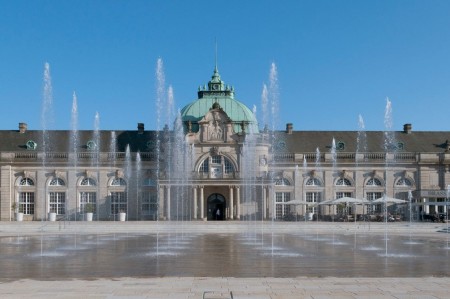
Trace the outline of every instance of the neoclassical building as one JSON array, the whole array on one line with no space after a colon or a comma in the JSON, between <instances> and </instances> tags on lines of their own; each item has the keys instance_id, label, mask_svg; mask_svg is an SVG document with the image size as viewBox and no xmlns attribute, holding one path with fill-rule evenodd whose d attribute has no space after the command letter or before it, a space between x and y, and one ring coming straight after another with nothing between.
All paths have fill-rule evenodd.
<instances>
[{"instance_id":1,"label":"neoclassical building","mask_svg":"<svg viewBox=\"0 0 450 299\"><path fill-rule=\"evenodd\" d=\"M116 220L119 212L125 212L128 220L218 220L275 219L279 220L294 219L304 215L314 215L320 219L326 219L325 215L337 213L374 213L380 207L369 205L366 211L357 206L331 206L317 204L328 200L343 197L353 197L373 200L384 195L411 201L413 213L444 212L450 178L450 132L414 132L410 124L405 124L402 131L295 131L289 122L285 131L271 131L259 125L253 112L235 97L234 87L224 84L216 67L211 80L198 89L198 97L183 108L175 123L160 131L147 131L140 122L136 131L56 131L28 130L26 123L20 123L18 130L0 130L0 216L2 221L12 221L16 212L23 213L25 221L47 220L50 212L57 214L57 220L83 220L88 207L94 214L94 220ZM404 205L393 207L397 213L405 213L408 208Z\"/></svg>"}]
</instances>

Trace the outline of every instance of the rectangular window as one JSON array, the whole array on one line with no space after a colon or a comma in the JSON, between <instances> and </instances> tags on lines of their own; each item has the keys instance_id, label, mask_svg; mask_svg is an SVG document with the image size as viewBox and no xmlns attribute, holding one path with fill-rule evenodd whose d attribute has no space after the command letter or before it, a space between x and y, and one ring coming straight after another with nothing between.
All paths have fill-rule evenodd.
<instances>
[{"instance_id":1,"label":"rectangular window","mask_svg":"<svg viewBox=\"0 0 450 299\"><path fill-rule=\"evenodd\" d=\"M367 214L381 213L382 211L382 205L367 205ZM373 201L383 196L383 193L381 192L367 192L366 195L366 199L370 201Z\"/></svg>"},{"instance_id":2,"label":"rectangular window","mask_svg":"<svg viewBox=\"0 0 450 299\"><path fill-rule=\"evenodd\" d=\"M440 213L444 213L445 211L444 204L437 206L437 210L438 208L437 212ZM446 202L446 199L444 198L437 198L437 202L442 203Z\"/></svg>"},{"instance_id":3,"label":"rectangular window","mask_svg":"<svg viewBox=\"0 0 450 299\"><path fill-rule=\"evenodd\" d=\"M85 205L90 204L92 208L92 210L91 212L95 214L96 212L96 192L80 192L80 212L83 213L88 212Z\"/></svg>"},{"instance_id":4,"label":"rectangular window","mask_svg":"<svg viewBox=\"0 0 450 299\"><path fill-rule=\"evenodd\" d=\"M65 214L65 192L50 192L49 194L50 198L49 205L49 211L52 212L56 213L57 215L61 215Z\"/></svg>"},{"instance_id":5,"label":"rectangular window","mask_svg":"<svg viewBox=\"0 0 450 299\"><path fill-rule=\"evenodd\" d=\"M311 213L316 213L316 206L313 205L321 201L321 193L319 192L306 192L306 202L311 203L311 205L307 205L306 210L306 212Z\"/></svg>"},{"instance_id":6,"label":"rectangular window","mask_svg":"<svg viewBox=\"0 0 450 299\"><path fill-rule=\"evenodd\" d=\"M338 204L336 207L336 212L339 214L351 214L352 212L351 206L347 206L346 204ZM336 199L342 198L345 197L352 197L352 193L350 192L336 192Z\"/></svg>"},{"instance_id":7,"label":"rectangular window","mask_svg":"<svg viewBox=\"0 0 450 299\"><path fill-rule=\"evenodd\" d=\"M156 216L157 214L158 203L157 202L157 194L154 192L143 192L142 195L142 214L147 216L152 215Z\"/></svg>"},{"instance_id":8,"label":"rectangular window","mask_svg":"<svg viewBox=\"0 0 450 299\"><path fill-rule=\"evenodd\" d=\"M127 200L126 193L124 192L111 192L111 214L117 214L120 212L127 212Z\"/></svg>"},{"instance_id":9,"label":"rectangular window","mask_svg":"<svg viewBox=\"0 0 450 299\"><path fill-rule=\"evenodd\" d=\"M212 156L211 161L213 164L221 164L221 156Z\"/></svg>"},{"instance_id":10,"label":"rectangular window","mask_svg":"<svg viewBox=\"0 0 450 299\"><path fill-rule=\"evenodd\" d=\"M19 195L19 212L21 212L26 215L33 215L34 213L35 206L34 201L34 192L20 192Z\"/></svg>"},{"instance_id":11,"label":"rectangular window","mask_svg":"<svg viewBox=\"0 0 450 299\"><path fill-rule=\"evenodd\" d=\"M290 201L290 193L288 192L276 192L276 215L276 219L282 219L286 216L290 214L290 205L280 204L285 202Z\"/></svg>"}]
</instances>

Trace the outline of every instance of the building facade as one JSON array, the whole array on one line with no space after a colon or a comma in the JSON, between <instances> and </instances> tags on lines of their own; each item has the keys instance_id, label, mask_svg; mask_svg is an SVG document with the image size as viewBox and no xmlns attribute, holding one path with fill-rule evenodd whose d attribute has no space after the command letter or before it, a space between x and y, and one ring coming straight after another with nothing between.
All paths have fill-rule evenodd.
<instances>
[{"instance_id":1,"label":"building facade","mask_svg":"<svg viewBox=\"0 0 450 299\"><path fill-rule=\"evenodd\" d=\"M17 212L23 213L24 221L47 220L50 213L55 213L58 220L83 220L88 211L94 212L94 220L116 220L121 212L126 213L128 220L232 220L263 219L292 220L316 218L326 220L328 215L345 213L360 214L381 212L378 205L357 206L347 205L318 205L331 199L343 197L365 198L371 200L386 196L407 200L411 205L391 206L392 212L407 215L410 211L414 214L445 213L450 181L450 132L414 132L410 124L404 125L403 131L295 131L292 124L286 124L286 131L271 131L266 128L261 129L253 112L235 97L234 88L223 83L216 67L209 83L198 88L198 97L182 109L171 130L167 125L162 131L146 131L142 123L136 131L54 131L28 130L26 123L20 123L18 130L0 131L0 217L2 221L13 221Z\"/></svg>"}]
</instances>

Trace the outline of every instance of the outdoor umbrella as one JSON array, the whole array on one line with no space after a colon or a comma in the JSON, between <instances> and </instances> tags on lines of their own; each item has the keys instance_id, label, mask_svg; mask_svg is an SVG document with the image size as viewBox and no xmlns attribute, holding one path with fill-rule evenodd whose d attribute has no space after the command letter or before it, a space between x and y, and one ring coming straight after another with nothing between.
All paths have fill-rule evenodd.
<instances>
[{"instance_id":1,"label":"outdoor umbrella","mask_svg":"<svg viewBox=\"0 0 450 299\"><path fill-rule=\"evenodd\" d=\"M345 204L346 206L349 204L361 205L370 203L369 202L369 201L365 199L361 199L350 197L344 197L336 199L330 204ZM356 220L356 208L355 210L355 222ZM347 207L346 208L347 210Z\"/></svg>"},{"instance_id":2,"label":"outdoor umbrella","mask_svg":"<svg viewBox=\"0 0 450 299\"><path fill-rule=\"evenodd\" d=\"M384 196L379 198L378 198L370 202L370 204L381 204L386 203L403 204L408 202L405 200L395 198Z\"/></svg>"},{"instance_id":3,"label":"outdoor umbrella","mask_svg":"<svg viewBox=\"0 0 450 299\"><path fill-rule=\"evenodd\" d=\"M296 199L297 200L292 200L285 202L280 203L278 204L282 204L289 205L287 204L298 205L310 205L314 204L314 203Z\"/></svg>"},{"instance_id":4,"label":"outdoor umbrella","mask_svg":"<svg viewBox=\"0 0 450 299\"><path fill-rule=\"evenodd\" d=\"M343 197L341 198L340 198L333 200L331 204L338 204L343 203L350 204L348 203L355 204L368 204L369 202L369 201L365 199L361 199L349 197Z\"/></svg>"}]
</instances>

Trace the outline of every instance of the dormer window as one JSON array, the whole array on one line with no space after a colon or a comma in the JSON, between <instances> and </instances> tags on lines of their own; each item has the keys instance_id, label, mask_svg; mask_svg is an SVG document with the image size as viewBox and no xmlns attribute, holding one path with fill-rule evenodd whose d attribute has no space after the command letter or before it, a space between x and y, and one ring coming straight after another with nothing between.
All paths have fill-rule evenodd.
<instances>
[{"instance_id":1,"label":"dormer window","mask_svg":"<svg viewBox=\"0 0 450 299\"><path fill-rule=\"evenodd\" d=\"M28 140L30 141L27 141L26 146L27 150L35 150L37 147L37 143L32 140Z\"/></svg>"},{"instance_id":2,"label":"dormer window","mask_svg":"<svg viewBox=\"0 0 450 299\"><path fill-rule=\"evenodd\" d=\"M96 145L95 141L91 140L87 142L86 146L88 150L95 150L97 147L97 143Z\"/></svg>"},{"instance_id":3,"label":"dormer window","mask_svg":"<svg viewBox=\"0 0 450 299\"><path fill-rule=\"evenodd\" d=\"M344 151L345 149L345 143L342 141L338 141L336 144L336 150L340 151Z\"/></svg>"}]
</instances>

